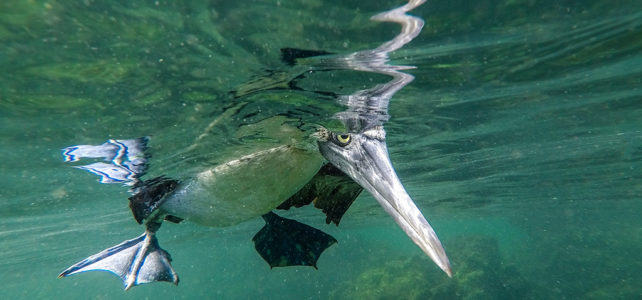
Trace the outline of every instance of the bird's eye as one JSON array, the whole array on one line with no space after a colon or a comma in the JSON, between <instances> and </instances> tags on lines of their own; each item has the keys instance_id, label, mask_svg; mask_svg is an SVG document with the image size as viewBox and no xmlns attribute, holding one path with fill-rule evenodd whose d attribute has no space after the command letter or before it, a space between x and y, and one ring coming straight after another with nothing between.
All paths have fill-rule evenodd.
<instances>
[{"instance_id":1,"label":"bird's eye","mask_svg":"<svg viewBox=\"0 0 642 300\"><path fill-rule=\"evenodd\" d=\"M351 142L351 138L350 134L335 134L334 137L335 143L338 145L343 147L347 145Z\"/></svg>"}]
</instances>

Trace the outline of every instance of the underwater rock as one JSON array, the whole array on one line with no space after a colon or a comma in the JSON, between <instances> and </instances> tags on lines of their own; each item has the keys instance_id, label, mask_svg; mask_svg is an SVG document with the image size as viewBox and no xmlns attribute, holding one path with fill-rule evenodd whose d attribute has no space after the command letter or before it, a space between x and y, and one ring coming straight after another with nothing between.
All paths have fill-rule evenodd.
<instances>
[{"instance_id":1,"label":"underwater rock","mask_svg":"<svg viewBox=\"0 0 642 300\"><path fill-rule=\"evenodd\" d=\"M330 299L391 299L395 298L412 299L523 299L538 298L533 288L514 267L504 265L501 258L496 240L488 237L478 236L467 236L450 243L450 249L457 249L449 252L454 272L453 278L449 278L436 271L427 257L417 255L407 259L393 260L364 271L352 281L346 282L330 293Z\"/></svg>"}]
</instances>

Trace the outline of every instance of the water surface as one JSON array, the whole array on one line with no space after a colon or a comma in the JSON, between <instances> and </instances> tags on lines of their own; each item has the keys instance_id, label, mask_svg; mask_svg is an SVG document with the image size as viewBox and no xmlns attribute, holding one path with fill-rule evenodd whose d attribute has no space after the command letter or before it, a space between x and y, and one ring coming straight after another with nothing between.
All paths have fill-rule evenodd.
<instances>
[{"instance_id":1,"label":"water surface","mask_svg":"<svg viewBox=\"0 0 642 300\"><path fill-rule=\"evenodd\" d=\"M340 240L321 257L318 270L302 267L272 269L256 254L250 238L264 225L259 219L228 228L207 228L188 223L164 225L159 234L162 246L171 253L182 282L177 287L165 283L147 284L123 293L120 280L103 272L92 272L63 279L55 278L62 270L90 254L140 234L142 228L134 222L127 207L127 188L97 183L97 177L71 167L62 160L60 149L74 144L100 144L110 138L151 137L151 173L179 177L200 166L220 162L211 148L238 140L236 128L282 112L333 124L330 117L342 108L325 93L348 94L387 81L384 75L351 71L317 72L297 81L298 91L279 86L278 75L291 69L281 62L279 49L289 47L347 53L376 47L398 33L398 25L369 21L371 15L404 4L399 1L186 1L181 3L136 1L106 2L3 1L0 5L0 152L3 158L0 168L0 277L6 298L199 298L312 298L519 299L568 298L573 299L634 298L642 296L642 222L638 216L642 206L642 5L637 1L430 1L411 12L427 22L423 32L412 42L391 55L392 63L417 66L408 72L416 79L391 99L387 127L390 156L405 187L437 231L450 258L455 276L450 280L415 246L367 193L362 194L337 227L324 224L324 214L310 207L281 213L324 230ZM271 78L277 87L235 98L233 92L255 78ZM218 117L217 129L190 151L184 151Z\"/></svg>"}]
</instances>

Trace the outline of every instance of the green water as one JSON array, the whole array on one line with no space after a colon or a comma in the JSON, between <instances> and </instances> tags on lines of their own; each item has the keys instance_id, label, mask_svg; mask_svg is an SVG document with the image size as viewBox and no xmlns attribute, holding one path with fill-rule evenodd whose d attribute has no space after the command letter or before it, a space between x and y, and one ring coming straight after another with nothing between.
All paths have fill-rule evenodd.
<instances>
[{"instance_id":1,"label":"green water","mask_svg":"<svg viewBox=\"0 0 642 300\"><path fill-rule=\"evenodd\" d=\"M279 59L279 48L290 47L344 53L374 48L398 34L399 26L369 21L371 15L404 4L398 1L184 1L179 4L169 1L3 1L0 5L0 181L0 295L7 299L59 298L82 299L140 298L321 299L629 299L642 297L642 132L642 4L638 1L430 1L411 12L427 21L421 35L391 56L393 63L417 66L408 72L417 78L391 99L386 130L391 159L404 185L437 232L451 260L454 276L450 280L417 248L366 192L359 197L337 227L324 224L325 215L310 207L280 213L326 231L340 242L323 253L317 269L301 267L271 269L256 253L250 238L264 225L259 218L230 228L207 228L188 223L163 225L158 235L163 248L170 252L181 284L153 283L123 293L121 280L104 272L91 272L62 279L55 277L74 262L142 232L127 207L128 192L122 186L99 184L96 177L63 163L60 148L80 144L100 144L110 138L151 137L150 173L181 177L202 165L218 162L217 148L237 142L237 127L277 114L332 125L331 116L342 107L316 91L346 94L387 81L385 76L351 71L335 71L310 74L296 83L302 90L272 89L236 98L231 93L253 79L289 70ZM217 117L223 121L191 151L183 152Z\"/></svg>"}]
</instances>

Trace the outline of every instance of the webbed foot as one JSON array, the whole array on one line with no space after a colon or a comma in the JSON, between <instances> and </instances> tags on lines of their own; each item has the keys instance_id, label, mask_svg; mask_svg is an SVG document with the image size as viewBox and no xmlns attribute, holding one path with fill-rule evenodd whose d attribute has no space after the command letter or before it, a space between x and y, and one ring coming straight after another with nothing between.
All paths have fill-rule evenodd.
<instances>
[{"instance_id":1,"label":"webbed foot","mask_svg":"<svg viewBox=\"0 0 642 300\"><path fill-rule=\"evenodd\" d=\"M70 267L61 273L58 277L64 277L75 274L88 271L108 271L120 277L123 281L126 291L136 285L158 281L166 281L178 284L179 279L176 273L170 264L171 260L169 253L162 249L159 245L154 233L147 231L137 238L125 241L117 245L97 253Z\"/></svg>"},{"instance_id":2,"label":"webbed foot","mask_svg":"<svg viewBox=\"0 0 642 300\"><path fill-rule=\"evenodd\" d=\"M252 239L255 244L256 250L271 267L281 267L298 265L311 266L316 269L316 263L322 252L332 245L338 242L333 237L317 229L299 222L281 217L271 212L262 216L267 223Z\"/></svg>"}]
</instances>

